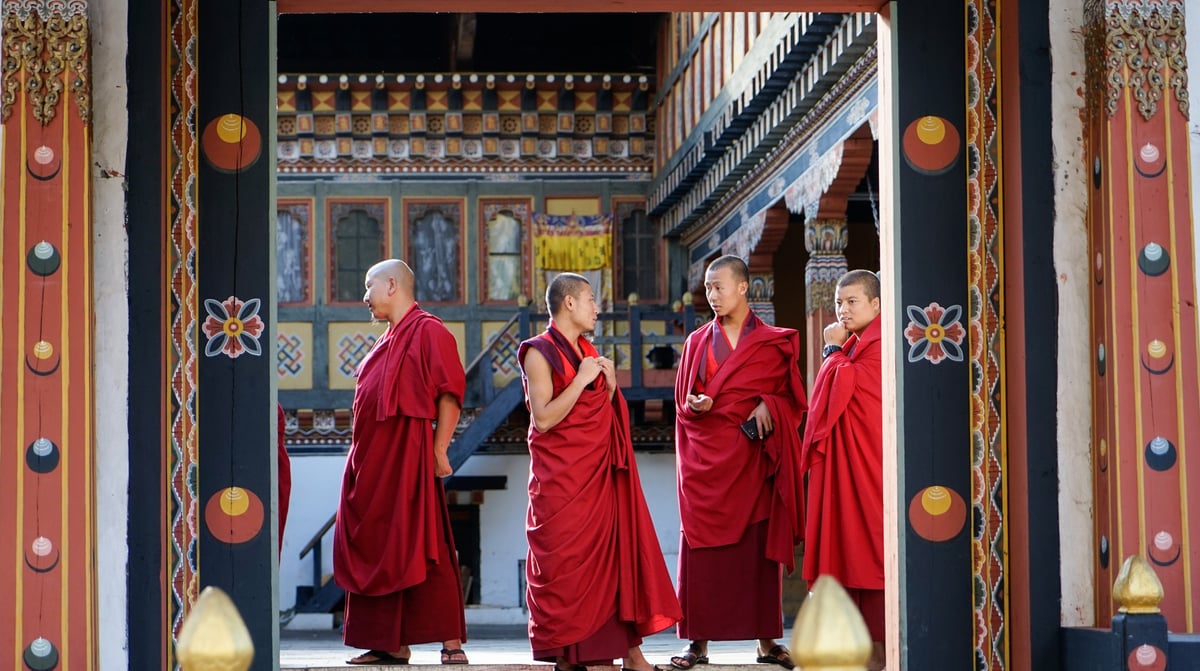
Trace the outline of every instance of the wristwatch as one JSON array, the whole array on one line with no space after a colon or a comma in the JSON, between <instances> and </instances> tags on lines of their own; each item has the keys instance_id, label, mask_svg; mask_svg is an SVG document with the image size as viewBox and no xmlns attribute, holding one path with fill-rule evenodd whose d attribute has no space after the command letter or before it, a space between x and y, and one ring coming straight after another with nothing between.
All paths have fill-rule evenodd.
<instances>
[{"instance_id":1,"label":"wristwatch","mask_svg":"<svg viewBox=\"0 0 1200 671\"><path fill-rule=\"evenodd\" d=\"M822 353L822 359L826 358L836 351L842 351L842 346L835 344L828 344L823 347Z\"/></svg>"}]
</instances>

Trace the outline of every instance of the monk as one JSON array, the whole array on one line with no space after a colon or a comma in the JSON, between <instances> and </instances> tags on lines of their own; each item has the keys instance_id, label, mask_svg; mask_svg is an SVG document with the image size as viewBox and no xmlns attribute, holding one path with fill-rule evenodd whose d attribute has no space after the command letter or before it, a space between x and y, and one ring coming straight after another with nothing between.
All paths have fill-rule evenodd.
<instances>
[{"instance_id":1,"label":"monk","mask_svg":"<svg viewBox=\"0 0 1200 671\"><path fill-rule=\"evenodd\" d=\"M285 444L285 412L281 405L277 402L277 481L279 509L278 516L278 545L281 552L290 501L291 483L291 474L290 461Z\"/></svg>"},{"instance_id":2,"label":"monk","mask_svg":"<svg viewBox=\"0 0 1200 671\"><path fill-rule=\"evenodd\" d=\"M415 301L413 272L404 262L393 259L376 264L366 274L364 299L373 317L390 325L358 367L353 407L352 441L344 473L333 544L334 578L346 591L343 636L345 645L369 650L349 660L348 664L407 665L411 644L442 641L442 664L467 664L462 644L466 637L463 596L456 553L441 479L452 474L447 452L458 419L465 388L465 376L454 337L439 319L419 308Z\"/></svg>"},{"instance_id":3,"label":"monk","mask_svg":"<svg viewBox=\"0 0 1200 671\"><path fill-rule=\"evenodd\" d=\"M799 333L795 330L767 325L748 306L749 272L744 260L728 254L713 261L705 273L705 291L715 319L687 336L675 384L677 472L681 530L677 593L684 614L676 633L690 644L670 662L678 670L708 663L708 641L757 639L757 662L795 668L788 649L774 640L782 635L782 570L794 568L795 545L802 534L802 494L799 476L799 428L807 405L799 370Z\"/></svg>"},{"instance_id":4,"label":"monk","mask_svg":"<svg viewBox=\"0 0 1200 671\"><path fill-rule=\"evenodd\" d=\"M529 503L527 514L528 559L526 569L530 640L535 660L554 662L560 671L580 671L589 664L609 665L618 657L626 671L664 671L648 663L641 651L642 637L664 630L679 620L679 609L643 493L630 438L628 407L617 385L614 362L601 356L582 334L593 331L599 313L591 286L581 275L562 273L552 280L545 295L551 324L543 334L521 343L518 353L531 423L528 434L530 456Z\"/></svg>"},{"instance_id":5,"label":"monk","mask_svg":"<svg viewBox=\"0 0 1200 671\"><path fill-rule=\"evenodd\" d=\"M824 327L824 360L814 382L811 410L803 441L802 466L809 472L808 508L802 576L810 583L822 575L832 575L847 589L862 613L874 643L868 670L878 671L884 667L884 591L882 463L882 394L879 278L871 271L852 270L838 280L835 303L838 321Z\"/></svg>"}]
</instances>

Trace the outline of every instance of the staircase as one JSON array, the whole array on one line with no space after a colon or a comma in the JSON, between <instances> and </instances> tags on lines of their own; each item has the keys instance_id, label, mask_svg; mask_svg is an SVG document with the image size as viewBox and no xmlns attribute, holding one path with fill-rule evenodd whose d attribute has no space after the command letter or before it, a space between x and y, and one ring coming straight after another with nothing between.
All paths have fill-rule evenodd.
<instances>
[{"instance_id":1,"label":"staircase","mask_svg":"<svg viewBox=\"0 0 1200 671\"><path fill-rule=\"evenodd\" d=\"M633 303L626 311L601 313L593 343L601 354L617 362L619 382L636 422L647 399L667 401L673 398L674 364L684 339L694 323L694 310L690 304L673 311L665 307L642 307ZM463 411L447 456L456 473L510 416L524 398L517 358L518 344L549 323L548 316L524 307L514 314L491 338L488 345L466 367L467 388ZM345 592L323 573L322 540L335 524L336 514L331 516L299 553L301 560L312 554L312 585L298 587L294 613L328 613L339 607ZM443 482L447 490L472 489L478 478L452 476ZM662 332L644 334L646 328Z\"/></svg>"}]
</instances>

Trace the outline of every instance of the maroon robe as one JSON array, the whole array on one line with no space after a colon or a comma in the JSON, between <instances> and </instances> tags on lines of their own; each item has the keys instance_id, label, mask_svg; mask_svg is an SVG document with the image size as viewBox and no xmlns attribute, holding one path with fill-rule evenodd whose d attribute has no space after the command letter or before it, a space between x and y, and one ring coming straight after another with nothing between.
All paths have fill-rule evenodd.
<instances>
[{"instance_id":1,"label":"maroon robe","mask_svg":"<svg viewBox=\"0 0 1200 671\"><path fill-rule=\"evenodd\" d=\"M645 500L630 439L628 409L619 389L610 400L603 374L585 390L564 419L543 434L530 424L528 439L531 454L527 522L527 602L530 614L529 633L535 658L549 662L562 655L570 663L609 663L640 643L641 637L666 629L680 618L679 608ZM518 356L522 366L529 349L536 349L551 364L554 398L561 394L574 377L582 360L553 325L546 333L521 343ZM582 337L577 343L585 356L596 356L596 350ZM523 376L528 403L528 382Z\"/></svg>"},{"instance_id":2,"label":"maroon robe","mask_svg":"<svg viewBox=\"0 0 1200 671\"><path fill-rule=\"evenodd\" d=\"M388 651L412 643L465 639L465 623L458 565L441 480L434 475L433 422L437 415L437 398L448 393L461 404L465 388L465 377L454 338L439 319L415 306L382 336L360 364L353 408L352 444L347 458L333 542L334 578L347 592L344 638L347 645Z\"/></svg>"},{"instance_id":3,"label":"maroon robe","mask_svg":"<svg viewBox=\"0 0 1200 671\"><path fill-rule=\"evenodd\" d=\"M841 349L826 358L814 382L811 410L803 441L802 467L810 471L803 577L811 581L822 575L832 575L848 589L880 590L884 589L882 462L882 395L880 321L877 317L860 335L851 335Z\"/></svg>"},{"instance_id":4,"label":"maroon robe","mask_svg":"<svg viewBox=\"0 0 1200 671\"><path fill-rule=\"evenodd\" d=\"M285 414L281 405L277 403L277 478L278 500L278 539L279 551L281 552L283 539L290 502L291 480L290 458L287 453L284 439L285 433Z\"/></svg>"},{"instance_id":5,"label":"maroon robe","mask_svg":"<svg viewBox=\"0 0 1200 671\"><path fill-rule=\"evenodd\" d=\"M688 336L675 386L677 422L676 441L681 534L679 569L679 596L684 613L678 635L695 640L732 640L775 637L782 633L781 589L782 567L794 568L794 548L802 534L803 511L799 461L799 428L807 405L798 367L799 343L797 330L768 326L750 312L734 350L716 319ZM750 440L739 427L764 400L771 415L775 430L764 440ZM702 392L714 399L712 408L703 414L692 411L685 397Z\"/></svg>"}]
</instances>

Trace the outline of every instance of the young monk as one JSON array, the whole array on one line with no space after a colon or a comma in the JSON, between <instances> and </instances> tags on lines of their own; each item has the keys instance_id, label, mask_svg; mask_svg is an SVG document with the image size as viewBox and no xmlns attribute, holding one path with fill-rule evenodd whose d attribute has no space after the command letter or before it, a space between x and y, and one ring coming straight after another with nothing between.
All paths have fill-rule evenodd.
<instances>
[{"instance_id":1,"label":"young monk","mask_svg":"<svg viewBox=\"0 0 1200 671\"><path fill-rule=\"evenodd\" d=\"M526 567L530 638L534 659L554 662L560 671L577 671L589 664L609 665L620 657L625 671L662 671L648 662L640 651L642 637L668 628L679 619L679 609L642 490L630 438L628 407L618 388L613 361L600 356L583 334L593 330L599 313L590 283L580 275L564 273L551 280L546 297L551 322L545 333L521 343L518 354L531 422L528 434L530 456L529 501L527 516L528 559Z\"/></svg>"},{"instance_id":2,"label":"young monk","mask_svg":"<svg viewBox=\"0 0 1200 671\"><path fill-rule=\"evenodd\" d=\"M880 282L871 271L853 270L838 281L835 303L838 320L824 328L824 360L814 382L811 410L803 441L803 465L809 472L808 508L803 576L810 583L822 575L831 575L839 580L859 606L875 646L867 669L878 671L884 667L884 589L882 465L882 387L880 341Z\"/></svg>"},{"instance_id":3,"label":"young monk","mask_svg":"<svg viewBox=\"0 0 1200 671\"><path fill-rule=\"evenodd\" d=\"M680 670L708 663L708 641L757 639L757 662L794 668L788 649L774 640L782 635L782 569L794 567L794 548L802 533L802 491L799 476L799 427L807 405L799 371L799 332L767 325L750 310L747 299L750 275L743 259L727 255L712 261L705 274L705 291L715 319L687 337L675 385L678 493L682 531L679 556L678 593L683 615L677 634L691 643L670 661Z\"/></svg>"},{"instance_id":4,"label":"young monk","mask_svg":"<svg viewBox=\"0 0 1200 671\"><path fill-rule=\"evenodd\" d=\"M467 664L462 644L466 637L463 597L457 558L441 479L452 474L447 453L459 415L466 381L455 339L438 318L421 310L414 300L414 274L404 262L393 259L374 265L366 274L364 299L375 319L386 320L390 326L359 365L353 407L352 442L346 464L335 529L333 556L335 581L347 591L343 635L345 645L369 650L349 660L348 664L407 665L411 644L442 641L442 664Z\"/></svg>"}]
</instances>

